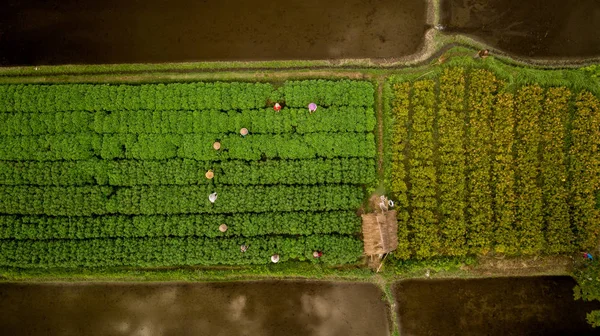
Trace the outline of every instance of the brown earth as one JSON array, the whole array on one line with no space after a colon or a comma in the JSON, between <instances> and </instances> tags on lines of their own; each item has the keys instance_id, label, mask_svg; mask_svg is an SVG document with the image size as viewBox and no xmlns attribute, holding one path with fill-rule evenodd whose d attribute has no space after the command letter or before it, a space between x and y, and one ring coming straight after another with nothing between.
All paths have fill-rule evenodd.
<instances>
[{"instance_id":1,"label":"brown earth","mask_svg":"<svg viewBox=\"0 0 600 336\"><path fill-rule=\"evenodd\" d=\"M38 284L0 284L0 329L3 335L129 335L162 336L209 335L213 336L274 335L337 335L341 336L358 335L389 335L388 313L381 290L373 284L318 282L274 282L184 283Z\"/></svg>"}]
</instances>

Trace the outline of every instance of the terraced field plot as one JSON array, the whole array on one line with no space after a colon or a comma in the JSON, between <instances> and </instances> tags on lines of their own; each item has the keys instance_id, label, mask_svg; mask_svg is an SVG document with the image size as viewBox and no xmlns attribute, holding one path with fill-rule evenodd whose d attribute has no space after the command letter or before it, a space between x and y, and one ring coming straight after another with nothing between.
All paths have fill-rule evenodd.
<instances>
[{"instance_id":1,"label":"terraced field plot","mask_svg":"<svg viewBox=\"0 0 600 336\"><path fill-rule=\"evenodd\" d=\"M290 81L277 88L269 83L217 83L114 85L67 84L61 85L0 85L0 265L22 267L219 265L266 264L272 254L279 254L282 260L310 260L332 264L354 263L361 256L360 219L355 213L365 198L364 186L375 183L374 88L368 81ZM280 112L272 110L274 101L286 104ZM306 106L313 101L320 107L310 114ZM318 261L312 258L313 251L325 252ZM208 195L217 192L217 201L212 205ZM239 134L241 128L248 128L249 134L244 137ZM208 169L214 172L214 179L204 177ZM219 151L212 148L215 141L222 143ZM225 233L218 231L221 224L229 226ZM240 245L249 246L246 252L241 252Z\"/></svg>"},{"instance_id":2,"label":"terraced field plot","mask_svg":"<svg viewBox=\"0 0 600 336\"><path fill-rule=\"evenodd\" d=\"M597 192L600 188L600 163L597 152L600 141L600 103L597 97L585 90L577 92L565 87L543 87L533 84L518 87L510 86L491 72L481 69L446 68L442 73L426 79L410 80L391 79L393 134L391 174L391 190L399 206L400 246L396 254L404 259L413 256L420 258L442 255L460 256L491 251L512 254L565 253L597 247L600 231L600 215L596 202Z\"/></svg>"}]
</instances>

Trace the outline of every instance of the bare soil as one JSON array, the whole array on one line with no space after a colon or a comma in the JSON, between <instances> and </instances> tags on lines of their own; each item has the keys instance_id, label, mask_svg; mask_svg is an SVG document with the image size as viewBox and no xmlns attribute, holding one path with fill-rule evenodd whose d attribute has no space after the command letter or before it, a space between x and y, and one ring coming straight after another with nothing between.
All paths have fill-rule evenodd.
<instances>
[{"instance_id":1,"label":"bare soil","mask_svg":"<svg viewBox=\"0 0 600 336\"><path fill-rule=\"evenodd\" d=\"M381 290L373 284L360 284L321 282L279 282L192 283L82 284L0 284L0 329L3 335L128 335L162 336L209 335L213 336L250 335L337 335L341 336L354 335L389 335L388 313Z\"/></svg>"},{"instance_id":2,"label":"bare soil","mask_svg":"<svg viewBox=\"0 0 600 336\"><path fill-rule=\"evenodd\" d=\"M56 0L5 0L0 3L0 65L35 65L181 62L179 61L332 59L349 58L389 58L405 56L417 52L421 47L426 29L426 1L420 0L233 0L108 0L104 1Z\"/></svg>"},{"instance_id":3,"label":"bare soil","mask_svg":"<svg viewBox=\"0 0 600 336\"><path fill-rule=\"evenodd\" d=\"M594 309L600 309L600 302L573 301L573 288L576 283L571 277L558 276L556 277L538 277L440 280L409 280L396 283L392 289L397 299L396 304L401 335L406 336L435 335L470 335L477 336L542 335L546 336L559 335L595 335L599 334L585 320L586 313Z\"/></svg>"},{"instance_id":4,"label":"bare soil","mask_svg":"<svg viewBox=\"0 0 600 336\"><path fill-rule=\"evenodd\" d=\"M441 0L441 21L444 31L452 33L460 33L476 38L493 47L515 55L542 59L599 57L600 53L600 0L579 0L575 1L551 0Z\"/></svg>"}]
</instances>

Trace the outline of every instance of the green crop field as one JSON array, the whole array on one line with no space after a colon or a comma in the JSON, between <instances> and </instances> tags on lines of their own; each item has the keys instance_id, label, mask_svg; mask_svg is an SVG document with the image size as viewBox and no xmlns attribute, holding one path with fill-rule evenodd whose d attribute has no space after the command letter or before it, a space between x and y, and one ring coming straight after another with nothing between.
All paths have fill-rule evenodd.
<instances>
[{"instance_id":1,"label":"green crop field","mask_svg":"<svg viewBox=\"0 0 600 336\"><path fill-rule=\"evenodd\" d=\"M486 253L491 251L512 255L569 253L597 247L600 234L600 212L596 201L600 187L600 159L597 152L600 141L600 101L591 92L558 86L545 87L535 84L513 86L487 70L452 67L431 78L414 80L397 78L390 79L391 96L392 162L389 174L390 188L399 206L400 247L396 253L399 258L443 256L460 256Z\"/></svg>"},{"instance_id":2,"label":"green crop field","mask_svg":"<svg viewBox=\"0 0 600 336\"><path fill-rule=\"evenodd\" d=\"M37 85L0 85L0 251L0 265L29 268L119 266L244 265L269 263L271 254L279 254L282 262L290 260L307 260L329 264L356 263L362 254L360 219L356 214L366 196L366 186L376 185L374 87L369 81L288 81L279 87L266 83L208 83L121 85L71 84ZM310 115L306 105L313 101L319 109ZM276 101L286 106L278 113L272 109ZM316 250L324 252L323 258L314 259L311 254ZM215 191L219 196L213 205L208 196ZM241 127L250 130L245 138L240 135ZM204 177L208 169L214 172L214 179ZM222 143L219 151L212 148L215 141ZM221 224L229 226L226 232L218 231ZM249 247L244 254L240 248L241 244Z\"/></svg>"}]
</instances>

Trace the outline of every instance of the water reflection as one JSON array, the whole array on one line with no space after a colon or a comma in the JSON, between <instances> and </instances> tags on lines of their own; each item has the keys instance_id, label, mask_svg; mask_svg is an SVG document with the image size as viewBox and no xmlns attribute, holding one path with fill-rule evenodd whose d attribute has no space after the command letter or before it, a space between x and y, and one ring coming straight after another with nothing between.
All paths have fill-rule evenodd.
<instances>
[{"instance_id":1,"label":"water reflection","mask_svg":"<svg viewBox=\"0 0 600 336\"><path fill-rule=\"evenodd\" d=\"M381 300L382 294L378 288L368 284L287 282L251 282L245 283L175 284L80 284L70 285L48 284L0 284L0 328L7 335L127 335L144 336L167 335L329 335L388 335L387 313L385 305Z\"/></svg>"}]
</instances>

